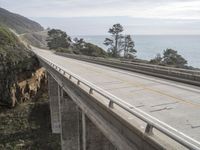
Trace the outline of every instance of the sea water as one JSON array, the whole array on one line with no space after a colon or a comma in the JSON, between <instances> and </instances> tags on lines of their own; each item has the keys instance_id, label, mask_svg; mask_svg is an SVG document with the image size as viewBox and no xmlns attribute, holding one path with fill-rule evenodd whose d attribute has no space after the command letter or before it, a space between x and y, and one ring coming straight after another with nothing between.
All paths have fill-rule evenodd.
<instances>
[{"instance_id":1,"label":"sea water","mask_svg":"<svg viewBox=\"0 0 200 150\"><path fill-rule=\"evenodd\" d=\"M195 67L200 68L200 35L138 35L132 36L132 37L135 43L135 49L137 50L136 57L142 59L149 60L155 57L158 53L162 54L165 49L170 48L176 50L180 54L188 61L188 65L191 66ZM85 41L90 42L99 46L106 50L107 48L103 43L105 38L110 36L108 35L101 35L99 36L77 36L77 37L86 39L85 40Z\"/></svg>"}]
</instances>

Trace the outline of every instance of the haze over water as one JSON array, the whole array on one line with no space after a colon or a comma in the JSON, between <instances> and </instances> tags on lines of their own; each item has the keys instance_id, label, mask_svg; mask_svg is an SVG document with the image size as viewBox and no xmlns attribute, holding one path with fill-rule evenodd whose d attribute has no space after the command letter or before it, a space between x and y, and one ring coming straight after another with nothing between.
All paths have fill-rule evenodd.
<instances>
[{"instance_id":1,"label":"haze over water","mask_svg":"<svg viewBox=\"0 0 200 150\"><path fill-rule=\"evenodd\" d=\"M188 62L188 65L191 66L195 67L200 68L200 35L150 35L134 35L136 36L132 36L132 37L135 42L135 48L137 51L136 56L137 54L137 58L148 60L149 60L155 57L157 53L162 53L164 49L170 48L178 51L178 53L182 55ZM106 50L107 49L105 45L103 45L103 44L105 37L109 37L109 34L108 36L104 35L106 36L78 36L80 39L80 37L85 39L85 41L87 41L97 45L101 47Z\"/></svg>"}]
</instances>

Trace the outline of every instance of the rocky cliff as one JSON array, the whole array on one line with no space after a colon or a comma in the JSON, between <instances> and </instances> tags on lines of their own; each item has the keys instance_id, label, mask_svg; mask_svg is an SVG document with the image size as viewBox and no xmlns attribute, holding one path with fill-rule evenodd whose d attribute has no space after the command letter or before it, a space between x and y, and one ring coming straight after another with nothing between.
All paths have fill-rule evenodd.
<instances>
[{"instance_id":1,"label":"rocky cliff","mask_svg":"<svg viewBox=\"0 0 200 150\"><path fill-rule=\"evenodd\" d=\"M44 71L43 69L40 69L39 63L37 59L28 49L28 48L23 45L15 35L6 28L1 26L0 27L0 104L8 106L13 107L18 103L22 102L29 99L34 96L40 86L41 81L45 78Z\"/></svg>"}]
</instances>

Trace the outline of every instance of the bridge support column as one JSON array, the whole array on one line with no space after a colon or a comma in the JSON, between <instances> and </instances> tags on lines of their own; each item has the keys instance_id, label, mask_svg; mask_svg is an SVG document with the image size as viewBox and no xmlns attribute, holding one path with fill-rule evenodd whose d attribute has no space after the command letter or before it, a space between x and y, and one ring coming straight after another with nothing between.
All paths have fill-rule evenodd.
<instances>
[{"instance_id":1,"label":"bridge support column","mask_svg":"<svg viewBox=\"0 0 200 150\"><path fill-rule=\"evenodd\" d=\"M52 132L55 133L60 133L60 122L59 111L58 90L58 84L50 74L48 74L48 92L49 96L50 108L51 118L51 122Z\"/></svg>"},{"instance_id":2,"label":"bridge support column","mask_svg":"<svg viewBox=\"0 0 200 150\"><path fill-rule=\"evenodd\" d=\"M63 90L64 89L60 88L60 111L61 129L61 140L62 150L80 150L80 122L80 112L77 106L71 99Z\"/></svg>"},{"instance_id":3,"label":"bridge support column","mask_svg":"<svg viewBox=\"0 0 200 150\"><path fill-rule=\"evenodd\" d=\"M66 94L60 86L59 91L59 101L60 111L61 131L61 140L62 150L116 150L112 144L110 142L101 132L89 119L78 107L69 96Z\"/></svg>"},{"instance_id":4,"label":"bridge support column","mask_svg":"<svg viewBox=\"0 0 200 150\"><path fill-rule=\"evenodd\" d=\"M83 150L116 150L116 148L110 142L101 132L89 119L82 111L82 127L83 145Z\"/></svg>"}]
</instances>

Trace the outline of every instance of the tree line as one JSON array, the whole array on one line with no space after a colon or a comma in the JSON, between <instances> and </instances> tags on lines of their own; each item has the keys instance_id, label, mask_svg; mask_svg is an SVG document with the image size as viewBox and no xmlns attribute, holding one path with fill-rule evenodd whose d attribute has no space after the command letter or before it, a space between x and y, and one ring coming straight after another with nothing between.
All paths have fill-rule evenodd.
<instances>
[{"instance_id":1,"label":"tree line","mask_svg":"<svg viewBox=\"0 0 200 150\"><path fill-rule=\"evenodd\" d=\"M104 43L108 48L108 54L112 57L118 57L123 56L123 57L128 59L132 58L133 59L137 57L135 55L137 51L134 49L135 45L135 44L132 38L131 39L131 35L123 35L122 33L124 30L122 25L120 24L114 24L108 31L111 35L111 37L105 39ZM175 50L171 49L167 49L163 51L163 56L160 55L162 54L157 54L156 57L150 60L149 63L155 64L162 65L172 66L182 68L186 67L187 61Z\"/></svg>"},{"instance_id":2,"label":"tree line","mask_svg":"<svg viewBox=\"0 0 200 150\"><path fill-rule=\"evenodd\" d=\"M107 53L101 48L96 45L89 43L85 41L81 38L76 38L72 39L67 33L58 29L50 29L48 32L47 42L47 46L48 46L50 50L55 50L58 52L62 52L74 54L79 54L91 56L98 57L106 57L107 55Z\"/></svg>"},{"instance_id":3,"label":"tree line","mask_svg":"<svg viewBox=\"0 0 200 150\"><path fill-rule=\"evenodd\" d=\"M53 49L59 52L63 52L77 54L81 54L90 56L101 57L124 58L132 60L135 60L137 51L135 48L135 43L132 38L131 35L126 35L122 34L124 30L123 26L121 24L117 23L112 26L108 31L110 35L110 37L106 38L105 39L103 43L108 48L106 52L101 48L96 45L87 42L82 39L75 38L73 39L65 32L58 29L49 29L48 33L47 44L49 48L49 49ZM167 49L163 51L163 55L161 57L161 54L157 54L156 57L150 60L149 63L154 64L170 66L182 68L185 68L187 64L187 60L180 55L176 50L171 49Z\"/></svg>"}]
</instances>

